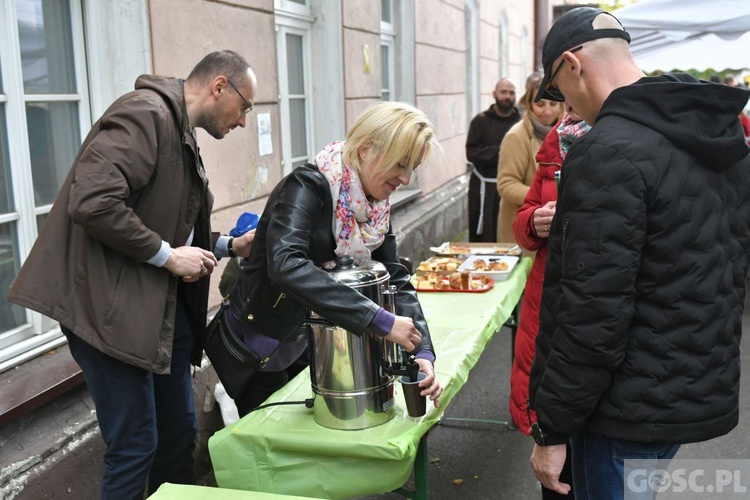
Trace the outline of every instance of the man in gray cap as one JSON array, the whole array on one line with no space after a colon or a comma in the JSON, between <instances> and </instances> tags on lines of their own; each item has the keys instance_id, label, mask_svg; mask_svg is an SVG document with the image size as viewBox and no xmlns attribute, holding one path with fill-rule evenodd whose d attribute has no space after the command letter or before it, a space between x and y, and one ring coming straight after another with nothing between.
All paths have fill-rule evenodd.
<instances>
[{"instance_id":1,"label":"man in gray cap","mask_svg":"<svg viewBox=\"0 0 750 500\"><path fill-rule=\"evenodd\" d=\"M641 466L625 459L651 459L650 468L665 466L652 461L672 458L681 444L706 440L728 433L738 424L741 320L750 248L750 158L737 117L750 94L744 90L700 81L686 74L646 77L630 55L629 36L613 16L599 9L584 7L571 10L554 23L543 45L544 79L537 98L567 101L593 128L570 148L562 170L559 199L551 230L536 352L530 380L530 406L538 415L532 429L536 444L530 461L538 478L546 487L565 494L571 487L558 481L566 453L565 443L570 439L575 498L622 498L629 488L627 466Z\"/></svg>"}]
</instances>

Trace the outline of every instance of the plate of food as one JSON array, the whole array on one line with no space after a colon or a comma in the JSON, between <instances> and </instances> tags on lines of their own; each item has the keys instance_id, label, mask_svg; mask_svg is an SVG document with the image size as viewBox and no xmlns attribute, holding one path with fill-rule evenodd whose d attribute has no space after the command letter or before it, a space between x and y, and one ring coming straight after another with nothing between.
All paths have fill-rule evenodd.
<instances>
[{"instance_id":1,"label":"plate of food","mask_svg":"<svg viewBox=\"0 0 750 500\"><path fill-rule=\"evenodd\" d=\"M473 275L469 272L456 272L445 275L438 273L426 273L420 276L416 275L412 277L412 283L416 290L422 292L453 292L476 293L486 292L494 286L494 281L486 275Z\"/></svg>"},{"instance_id":2,"label":"plate of food","mask_svg":"<svg viewBox=\"0 0 750 500\"><path fill-rule=\"evenodd\" d=\"M469 272L472 276L479 275L484 275L489 277L496 281L503 281L507 278L519 260L519 256L500 255L496 256L480 255L472 255L465 260L458 269L459 272Z\"/></svg>"},{"instance_id":3,"label":"plate of food","mask_svg":"<svg viewBox=\"0 0 750 500\"><path fill-rule=\"evenodd\" d=\"M431 251L440 256L473 255L507 255L520 256L522 252L521 248L517 245L513 243L501 243L461 242L446 242L436 247L430 247Z\"/></svg>"},{"instance_id":4,"label":"plate of food","mask_svg":"<svg viewBox=\"0 0 750 500\"><path fill-rule=\"evenodd\" d=\"M420 262L416 270L416 275L422 275L426 273L434 273L449 274L453 272L456 272L465 259L464 258L448 257L439 257L435 256L424 261Z\"/></svg>"}]
</instances>

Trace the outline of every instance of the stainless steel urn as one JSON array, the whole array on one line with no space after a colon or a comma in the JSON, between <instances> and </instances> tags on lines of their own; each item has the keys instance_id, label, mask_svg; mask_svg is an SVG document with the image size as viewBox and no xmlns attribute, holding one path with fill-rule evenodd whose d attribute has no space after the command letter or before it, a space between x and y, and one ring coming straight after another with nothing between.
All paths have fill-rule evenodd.
<instances>
[{"instance_id":1,"label":"stainless steel urn","mask_svg":"<svg viewBox=\"0 0 750 500\"><path fill-rule=\"evenodd\" d=\"M327 321L311 312L308 324L310 339L310 376L315 399L313 415L314 421L320 425L331 428L349 430L368 428L387 422L395 416L394 403L394 378L387 370L397 352L393 344L378 336L367 332L357 335ZM328 262L323 267L339 281L353 288L376 303L387 308L389 294L388 281L390 277L384 265L371 260L355 263L351 257L339 257L334 261Z\"/></svg>"}]
</instances>

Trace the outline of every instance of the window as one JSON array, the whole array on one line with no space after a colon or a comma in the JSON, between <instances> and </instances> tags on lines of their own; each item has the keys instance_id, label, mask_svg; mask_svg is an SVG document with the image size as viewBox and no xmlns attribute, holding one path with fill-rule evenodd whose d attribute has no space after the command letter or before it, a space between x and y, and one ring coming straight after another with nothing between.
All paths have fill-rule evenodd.
<instances>
[{"instance_id":1,"label":"window","mask_svg":"<svg viewBox=\"0 0 750 500\"><path fill-rule=\"evenodd\" d=\"M280 109L283 175L287 174L298 166L306 163L312 159L311 96L310 85L311 79L309 67L310 40L313 20L310 10L303 0L295 2L295 6L288 5L291 0L277 0L277 36L279 79L279 105Z\"/></svg>"},{"instance_id":2,"label":"window","mask_svg":"<svg viewBox=\"0 0 750 500\"><path fill-rule=\"evenodd\" d=\"M90 126L87 81L85 67L81 4L76 0L9 0L0 5L0 152L0 295L0 371L64 343L64 338L50 319L7 302L5 297L34 241L76 154L83 134Z\"/></svg>"},{"instance_id":3,"label":"window","mask_svg":"<svg viewBox=\"0 0 750 500\"><path fill-rule=\"evenodd\" d=\"M381 0L381 84L381 99L386 101L395 99L394 91L395 85L395 56L394 51L396 34L393 21L393 4L392 0Z\"/></svg>"},{"instance_id":4,"label":"window","mask_svg":"<svg viewBox=\"0 0 750 500\"><path fill-rule=\"evenodd\" d=\"M381 20L380 25L381 45L381 99L385 101L393 100L415 103L414 86L414 48L415 42L413 25L414 5L412 0L381 0ZM412 176L409 184L400 186L391 197L392 207L413 198L419 193L418 182L418 173Z\"/></svg>"}]
</instances>

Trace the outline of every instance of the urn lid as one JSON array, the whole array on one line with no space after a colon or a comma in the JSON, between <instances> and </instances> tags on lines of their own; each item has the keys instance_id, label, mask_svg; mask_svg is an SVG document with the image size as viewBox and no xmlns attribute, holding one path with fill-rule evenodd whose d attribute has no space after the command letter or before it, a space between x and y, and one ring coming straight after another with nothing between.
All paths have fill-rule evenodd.
<instances>
[{"instance_id":1,"label":"urn lid","mask_svg":"<svg viewBox=\"0 0 750 500\"><path fill-rule=\"evenodd\" d=\"M372 260L355 260L350 256L337 256L335 260L327 262L321 267L330 273L339 281L353 288L357 288L371 285L383 282L388 280L390 276L386 268L382 263Z\"/></svg>"}]
</instances>

